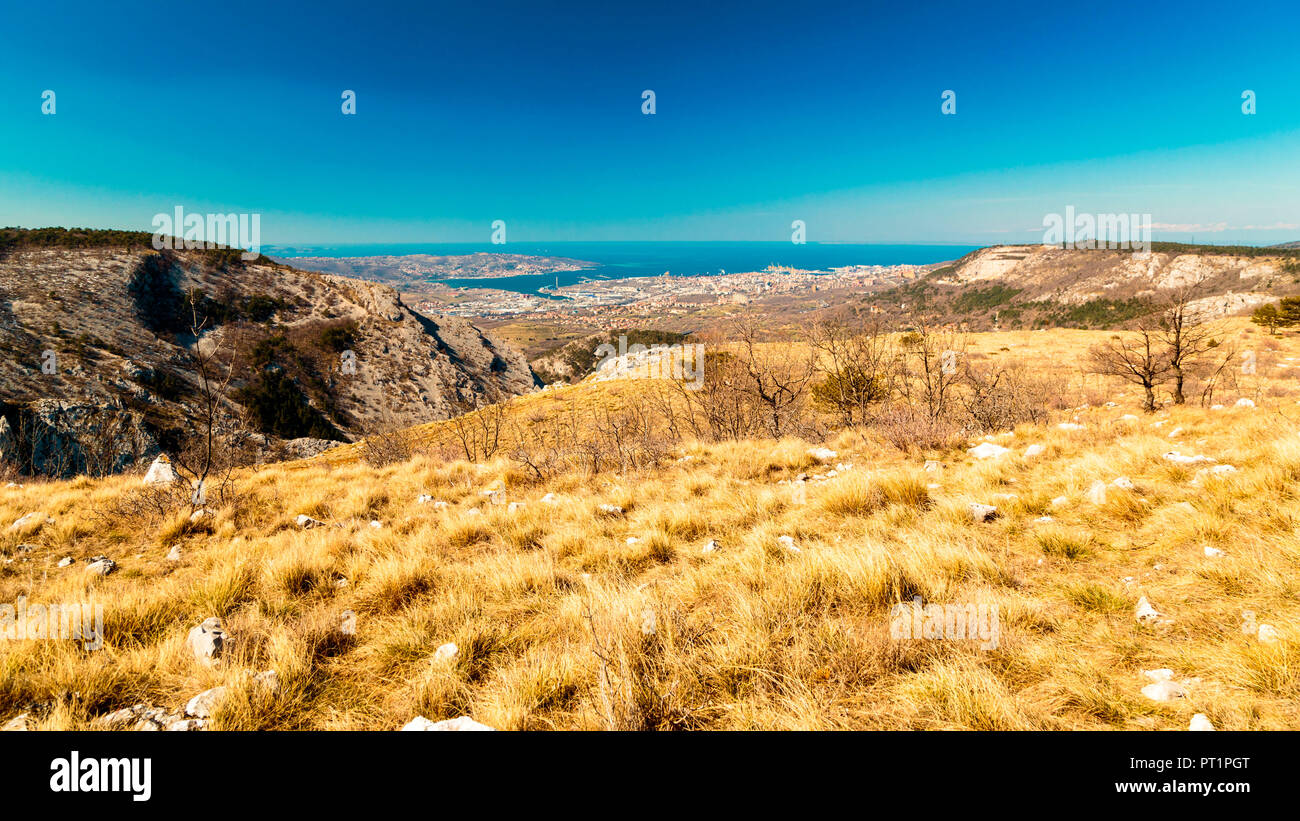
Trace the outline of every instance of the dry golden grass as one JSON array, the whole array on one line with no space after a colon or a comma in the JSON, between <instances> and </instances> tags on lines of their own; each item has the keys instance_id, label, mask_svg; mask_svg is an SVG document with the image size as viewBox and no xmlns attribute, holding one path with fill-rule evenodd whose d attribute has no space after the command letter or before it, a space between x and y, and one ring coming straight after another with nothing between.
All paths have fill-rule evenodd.
<instances>
[{"instance_id":1,"label":"dry golden grass","mask_svg":"<svg viewBox=\"0 0 1300 821\"><path fill-rule=\"evenodd\" d=\"M1084 430L1027 425L993 438L1013 452L982 463L959 451L925 454L946 464L940 472L872 438L846 431L827 443L850 468L834 477L790 484L799 473L824 474L797 440L689 445L690 459L640 474L567 475L539 485L505 459L477 465L422 457L376 469L344 454L239 474L237 502L200 527L183 518L99 516L139 486L139 477L40 483L0 490L0 603L102 603L106 647L89 653L70 641L0 642L0 724L25 711L40 728L90 729L96 716L141 702L177 710L193 695L222 683L229 690L211 726L229 729L393 729L419 714L434 720L464 715L503 729L1183 728L1200 711L1222 730L1300 727L1300 458L1300 409L1288 381L1275 375L1257 387L1258 408L1180 408L1132 421L1137 395L1110 385L1118 406L1071 411ZM895 640L890 634L890 608L919 596L928 604L998 604L1001 633L993 650L968 640ZM210 616L220 616L236 639L226 663L211 669L196 664L185 643L188 630ZM1186 700L1158 704L1141 696L1142 670L1165 667L1194 682ZM1238 471L1193 485L1195 470L1161 458L1171 449L1210 455ZM1266 645L1240 630L1244 610L1280 631L1280 642ZM1135 489L1110 488L1102 505L1086 499L1090 484L1129 476ZM84 572L85 560L99 553L117 560L119 569L103 579ZM45 511L55 522L16 534L7 525L30 511ZM1133 616L1140 595L1164 614L1165 623L1140 625ZM998 505L999 518L975 525L966 513L971 501ZM480 492L499 480L518 510L491 504ZM270 669L279 675L278 691L259 690L248 674ZM332 526L302 531L293 522L303 512ZM337 630L346 610L357 613L355 638ZM449 641L460 648L454 659L434 661L434 650ZM617 383L564 389L617 394ZM415 502L420 493L448 502L445 509ZM1046 446L1041 457L1021 458L1031 442ZM1061 358L1044 333L1041 354ZM528 414L550 398L528 397ZM164 558L179 544L181 561Z\"/></svg>"}]
</instances>

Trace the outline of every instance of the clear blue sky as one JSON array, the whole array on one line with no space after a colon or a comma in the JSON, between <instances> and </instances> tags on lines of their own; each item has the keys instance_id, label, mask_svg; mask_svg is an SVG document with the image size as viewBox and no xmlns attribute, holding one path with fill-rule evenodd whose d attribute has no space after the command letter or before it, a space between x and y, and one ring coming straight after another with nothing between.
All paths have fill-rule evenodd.
<instances>
[{"instance_id":1,"label":"clear blue sky","mask_svg":"<svg viewBox=\"0 0 1300 821\"><path fill-rule=\"evenodd\" d=\"M1294 1L1254 0L1210 10L1200 3L704 3L341 3L325 0L289 10L272 3L140 4L95 2L7 3L0 13L0 225L75 225L150 230L152 216L180 205L199 212L260 212L263 244L487 241L492 220L505 219L511 240L789 240L791 220L806 221L808 241L1003 242L1041 238L1043 214L1065 211L1151 213L1158 239L1277 242L1300 238L1300 9ZM344 88L358 93L357 116L339 112ZM940 114L940 94L957 92L957 115ZM657 114L641 114L643 88L657 92ZM40 114L44 89L57 92L57 114ZM1257 92L1257 114L1240 112L1244 89Z\"/></svg>"}]
</instances>

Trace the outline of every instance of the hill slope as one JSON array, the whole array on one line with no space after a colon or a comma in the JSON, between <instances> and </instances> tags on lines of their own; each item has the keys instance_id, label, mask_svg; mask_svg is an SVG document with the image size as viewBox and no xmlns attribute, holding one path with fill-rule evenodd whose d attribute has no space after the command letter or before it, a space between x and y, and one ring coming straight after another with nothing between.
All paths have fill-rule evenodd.
<instances>
[{"instance_id":1,"label":"hill slope","mask_svg":"<svg viewBox=\"0 0 1300 821\"><path fill-rule=\"evenodd\" d=\"M390 287L342 277L300 271L262 259L247 264L227 254L197 251L153 252L145 238L133 247L16 247L0 252L0 356L11 365L0 372L0 408L11 438L21 429L23 438L53 437L72 469L84 469L91 427L113 427L121 446L110 460L117 469L153 452L182 419L193 414L198 383L194 373L191 292L206 323L201 332L203 350L217 351L222 376L231 371L221 411L231 420L244 414L247 397L259 391L308 406L262 432L285 438L304 435L345 440L364 430L405 426L452 416L458 406L532 390L535 379L521 355L459 318L427 318L410 310ZM352 367L345 367L344 351L350 351Z\"/></svg>"}]
</instances>

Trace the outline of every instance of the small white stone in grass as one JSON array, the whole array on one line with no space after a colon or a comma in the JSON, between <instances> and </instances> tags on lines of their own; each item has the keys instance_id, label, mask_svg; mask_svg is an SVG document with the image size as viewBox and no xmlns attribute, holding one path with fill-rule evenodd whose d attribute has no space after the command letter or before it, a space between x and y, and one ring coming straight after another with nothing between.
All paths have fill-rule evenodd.
<instances>
[{"instance_id":1,"label":"small white stone in grass","mask_svg":"<svg viewBox=\"0 0 1300 821\"><path fill-rule=\"evenodd\" d=\"M807 454L818 462L823 463L833 460L837 457L837 452L824 447L816 447L808 450Z\"/></svg>"},{"instance_id":2,"label":"small white stone in grass","mask_svg":"<svg viewBox=\"0 0 1300 821\"><path fill-rule=\"evenodd\" d=\"M975 447L968 449L967 453L971 456L977 459L987 459L1000 457L1009 452L1009 449L989 442L986 442Z\"/></svg>"},{"instance_id":3,"label":"small white stone in grass","mask_svg":"<svg viewBox=\"0 0 1300 821\"><path fill-rule=\"evenodd\" d=\"M510 502L507 509L507 513L514 513L524 507L524 503L516 501L514 502Z\"/></svg>"},{"instance_id":4,"label":"small white stone in grass","mask_svg":"<svg viewBox=\"0 0 1300 821\"><path fill-rule=\"evenodd\" d=\"M936 472L942 470L942 463L934 460L926 460L923 469L927 472Z\"/></svg>"},{"instance_id":5,"label":"small white stone in grass","mask_svg":"<svg viewBox=\"0 0 1300 821\"><path fill-rule=\"evenodd\" d=\"M997 508L993 506L977 503L971 503L968 507L968 514L971 519L976 522L986 522L991 521L998 516Z\"/></svg>"},{"instance_id":6,"label":"small white stone in grass","mask_svg":"<svg viewBox=\"0 0 1300 821\"><path fill-rule=\"evenodd\" d=\"M1091 503L1098 505L1103 505L1106 501L1106 484L1102 481L1098 480L1091 483L1088 493L1088 498Z\"/></svg>"},{"instance_id":7,"label":"small white stone in grass","mask_svg":"<svg viewBox=\"0 0 1300 821\"><path fill-rule=\"evenodd\" d=\"M1049 515L1044 515L1035 519L1034 521L1040 523L1050 523L1054 521L1053 517Z\"/></svg>"},{"instance_id":8,"label":"small white stone in grass","mask_svg":"<svg viewBox=\"0 0 1300 821\"><path fill-rule=\"evenodd\" d=\"M1256 407L1255 402L1247 398L1244 397L1239 399L1233 404L1237 407L1252 408Z\"/></svg>"},{"instance_id":9,"label":"small white stone in grass","mask_svg":"<svg viewBox=\"0 0 1300 821\"><path fill-rule=\"evenodd\" d=\"M1139 417L1135 415L1131 414L1126 414L1120 417L1120 421L1138 421Z\"/></svg>"},{"instance_id":10,"label":"small white stone in grass","mask_svg":"<svg viewBox=\"0 0 1300 821\"><path fill-rule=\"evenodd\" d=\"M554 504L557 500L555 494L551 492L549 492L543 496L540 501L545 504Z\"/></svg>"},{"instance_id":11,"label":"small white stone in grass","mask_svg":"<svg viewBox=\"0 0 1300 821\"><path fill-rule=\"evenodd\" d=\"M1202 713L1196 713L1191 720L1188 729L1190 731L1215 731L1214 727L1206 715Z\"/></svg>"},{"instance_id":12,"label":"small white stone in grass","mask_svg":"<svg viewBox=\"0 0 1300 821\"><path fill-rule=\"evenodd\" d=\"M1261 623L1258 629L1257 636L1260 642L1266 644L1276 644L1279 640L1280 635L1276 629L1272 625L1265 623Z\"/></svg>"},{"instance_id":13,"label":"small white stone in grass","mask_svg":"<svg viewBox=\"0 0 1300 821\"><path fill-rule=\"evenodd\" d=\"M624 508L620 506L612 504L600 504L598 507L601 512L612 515L620 515L624 513Z\"/></svg>"},{"instance_id":14,"label":"small white stone in grass","mask_svg":"<svg viewBox=\"0 0 1300 821\"><path fill-rule=\"evenodd\" d=\"M275 670L268 670L258 673L253 676L254 683L265 691L272 692L278 691L280 686L278 675Z\"/></svg>"},{"instance_id":15,"label":"small white stone in grass","mask_svg":"<svg viewBox=\"0 0 1300 821\"><path fill-rule=\"evenodd\" d=\"M297 525L303 529L311 529L324 526L325 523L304 514L300 514L296 520Z\"/></svg>"},{"instance_id":16,"label":"small white stone in grass","mask_svg":"<svg viewBox=\"0 0 1300 821\"><path fill-rule=\"evenodd\" d=\"M932 490L938 489L942 486L937 483L927 483L927 488Z\"/></svg>"},{"instance_id":17,"label":"small white stone in grass","mask_svg":"<svg viewBox=\"0 0 1300 821\"><path fill-rule=\"evenodd\" d=\"M1114 487L1126 490L1133 490L1135 486L1133 482L1126 476L1119 476L1110 483Z\"/></svg>"},{"instance_id":18,"label":"small white stone in grass","mask_svg":"<svg viewBox=\"0 0 1300 821\"><path fill-rule=\"evenodd\" d=\"M634 536L630 536L626 538L626 543L628 546L637 544L641 541L638 537Z\"/></svg>"},{"instance_id":19,"label":"small white stone in grass","mask_svg":"<svg viewBox=\"0 0 1300 821\"><path fill-rule=\"evenodd\" d=\"M1169 681L1173 680L1175 674L1172 669L1164 668L1149 670L1142 671L1142 675L1153 682Z\"/></svg>"},{"instance_id":20,"label":"small white stone in grass","mask_svg":"<svg viewBox=\"0 0 1300 821\"><path fill-rule=\"evenodd\" d=\"M383 526L381 522L377 520L371 520L369 523L369 527L375 529L379 529Z\"/></svg>"},{"instance_id":21,"label":"small white stone in grass","mask_svg":"<svg viewBox=\"0 0 1300 821\"><path fill-rule=\"evenodd\" d=\"M1180 684L1173 681L1159 681L1141 688L1141 693L1148 698L1157 701L1163 702L1186 697L1188 691Z\"/></svg>"},{"instance_id":22,"label":"small white stone in grass","mask_svg":"<svg viewBox=\"0 0 1300 821\"><path fill-rule=\"evenodd\" d=\"M172 546L166 557L166 561L177 562L182 561L182 552L179 544L177 544Z\"/></svg>"},{"instance_id":23,"label":"small white stone in grass","mask_svg":"<svg viewBox=\"0 0 1300 821\"><path fill-rule=\"evenodd\" d=\"M433 722L421 716L417 716L400 729L404 731L492 731L496 729L475 721L467 716L458 717L437 722Z\"/></svg>"},{"instance_id":24,"label":"small white stone in grass","mask_svg":"<svg viewBox=\"0 0 1300 821\"><path fill-rule=\"evenodd\" d=\"M1145 596L1139 598L1136 608L1135 616L1138 622L1145 623L1151 623L1158 619L1161 615L1150 603Z\"/></svg>"},{"instance_id":25,"label":"small white stone in grass","mask_svg":"<svg viewBox=\"0 0 1300 821\"><path fill-rule=\"evenodd\" d=\"M1069 502L1068 497L1064 496L1058 496L1051 500L1051 505L1055 507L1063 506Z\"/></svg>"},{"instance_id":26,"label":"small white stone in grass","mask_svg":"<svg viewBox=\"0 0 1300 821\"><path fill-rule=\"evenodd\" d=\"M1225 406L1221 404L1215 404L1210 407L1210 410L1215 411L1224 409Z\"/></svg>"},{"instance_id":27,"label":"small white stone in grass","mask_svg":"<svg viewBox=\"0 0 1300 821\"><path fill-rule=\"evenodd\" d=\"M1023 458L1032 458L1041 455L1045 450L1043 445L1035 443L1028 446L1024 452Z\"/></svg>"},{"instance_id":28,"label":"small white stone in grass","mask_svg":"<svg viewBox=\"0 0 1300 821\"><path fill-rule=\"evenodd\" d=\"M1178 427L1173 430L1169 432L1168 437L1172 438L1178 436L1184 432L1184 430L1182 427Z\"/></svg>"},{"instance_id":29,"label":"small white stone in grass","mask_svg":"<svg viewBox=\"0 0 1300 821\"><path fill-rule=\"evenodd\" d=\"M102 576L107 576L116 568L117 564L113 560L103 556L97 556L92 558L85 568L86 572Z\"/></svg>"},{"instance_id":30,"label":"small white stone in grass","mask_svg":"<svg viewBox=\"0 0 1300 821\"><path fill-rule=\"evenodd\" d=\"M711 553L717 551L719 546L715 539L710 539L702 548L702 553Z\"/></svg>"},{"instance_id":31,"label":"small white stone in grass","mask_svg":"<svg viewBox=\"0 0 1300 821\"><path fill-rule=\"evenodd\" d=\"M800 553L801 551L795 544L794 539L788 535L782 535L778 537L777 541L780 546L789 551L795 553Z\"/></svg>"},{"instance_id":32,"label":"small white stone in grass","mask_svg":"<svg viewBox=\"0 0 1300 821\"><path fill-rule=\"evenodd\" d=\"M340 615L340 622L339 629L341 634L345 636L351 636L353 637L357 635L357 614L351 610L345 610Z\"/></svg>"},{"instance_id":33,"label":"small white stone in grass","mask_svg":"<svg viewBox=\"0 0 1300 821\"><path fill-rule=\"evenodd\" d=\"M1058 429L1068 431L1076 431L1085 429L1085 426L1081 424L1070 422L1057 424Z\"/></svg>"},{"instance_id":34,"label":"small white stone in grass","mask_svg":"<svg viewBox=\"0 0 1300 821\"><path fill-rule=\"evenodd\" d=\"M336 578L334 583L336 588L344 588L348 587L350 583L348 579L344 576L340 576Z\"/></svg>"},{"instance_id":35,"label":"small white stone in grass","mask_svg":"<svg viewBox=\"0 0 1300 821\"><path fill-rule=\"evenodd\" d=\"M423 504L432 503L435 499L430 495L425 494L421 494L417 496L416 503L419 504Z\"/></svg>"},{"instance_id":36,"label":"small white stone in grass","mask_svg":"<svg viewBox=\"0 0 1300 821\"><path fill-rule=\"evenodd\" d=\"M1208 558L1214 558L1224 556L1224 551L1211 546L1204 546L1204 555Z\"/></svg>"},{"instance_id":37,"label":"small white stone in grass","mask_svg":"<svg viewBox=\"0 0 1300 821\"><path fill-rule=\"evenodd\" d=\"M1160 427L1166 424L1167 420L1161 420L1152 423L1150 427Z\"/></svg>"},{"instance_id":38,"label":"small white stone in grass","mask_svg":"<svg viewBox=\"0 0 1300 821\"><path fill-rule=\"evenodd\" d=\"M1184 455L1177 451L1171 451L1164 454L1162 458L1168 461L1180 464L1194 464L1204 462L1215 462L1215 459L1202 455Z\"/></svg>"},{"instance_id":39,"label":"small white stone in grass","mask_svg":"<svg viewBox=\"0 0 1300 821\"><path fill-rule=\"evenodd\" d=\"M459 651L457 644L448 642L442 645L437 648L434 654L434 660L438 662L447 661L457 656Z\"/></svg>"},{"instance_id":40,"label":"small white stone in grass","mask_svg":"<svg viewBox=\"0 0 1300 821\"><path fill-rule=\"evenodd\" d=\"M185 715L201 718L209 718L226 694L226 688L222 685L203 692L191 699L185 706Z\"/></svg>"},{"instance_id":41,"label":"small white stone in grass","mask_svg":"<svg viewBox=\"0 0 1300 821\"><path fill-rule=\"evenodd\" d=\"M57 566L61 568L67 567L73 564L75 560L71 557L64 557L58 562Z\"/></svg>"}]
</instances>

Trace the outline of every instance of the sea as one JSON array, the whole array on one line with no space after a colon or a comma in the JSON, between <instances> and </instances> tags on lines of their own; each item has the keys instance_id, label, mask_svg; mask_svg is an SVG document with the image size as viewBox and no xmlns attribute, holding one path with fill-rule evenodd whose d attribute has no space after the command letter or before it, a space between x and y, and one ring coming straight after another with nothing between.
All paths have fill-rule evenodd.
<instances>
[{"instance_id":1,"label":"sea","mask_svg":"<svg viewBox=\"0 0 1300 821\"><path fill-rule=\"evenodd\" d=\"M539 294L542 288L576 284L593 280L653 276L704 276L759 271L773 265L823 272L850 265L932 264L957 259L979 246L938 244L887 244L756 242L550 242L546 243L510 243L370 244L319 246L266 247L262 252L273 258L289 261L296 257L352 257L423 254L434 255L458 255L485 252L564 257L593 263L590 267L574 271L492 278L453 278L433 280L455 287L488 287L528 294Z\"/></svg>"}]
</instances>

